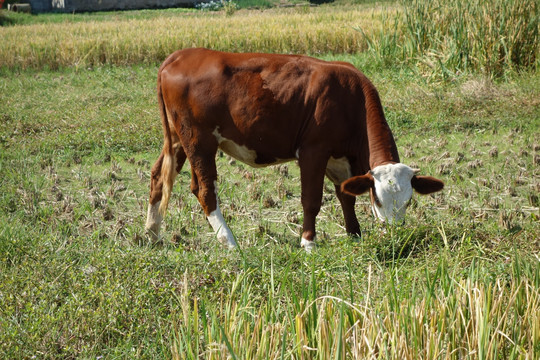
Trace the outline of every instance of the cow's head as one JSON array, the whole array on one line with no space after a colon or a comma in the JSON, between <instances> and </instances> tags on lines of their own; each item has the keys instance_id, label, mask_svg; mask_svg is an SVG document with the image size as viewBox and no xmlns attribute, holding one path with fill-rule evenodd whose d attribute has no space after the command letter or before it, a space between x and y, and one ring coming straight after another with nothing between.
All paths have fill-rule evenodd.
<instances>
[{"instance_id":1,"label":"cow's head","mask_svg":"<svg viewBox=\"0 0 540 360\"><path fill-rule=\"evenodd\" d=\"M352 195L360 195L370 190L372 208L374 215L384 222L391 223L398 223L403 222L405 215L406 209L412 197L413 189L422 194L428 194L442 190L444 186L443 182L432 177L416 175L418 171L400 163L392 163L378 166L368 172L367 174L350 178L342 183L341 188L343 192Z\"/></svg>"}]
</instances>

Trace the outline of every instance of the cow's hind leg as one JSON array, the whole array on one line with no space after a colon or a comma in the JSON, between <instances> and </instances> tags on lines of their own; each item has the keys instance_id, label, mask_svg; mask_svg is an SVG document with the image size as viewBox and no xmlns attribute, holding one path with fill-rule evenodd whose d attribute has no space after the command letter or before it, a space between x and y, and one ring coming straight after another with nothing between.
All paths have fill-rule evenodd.
<instances>
[{"instance_id":1,"label":"cow's hind leg","mask_svg":"<svg viewBox=\"0 0 540 360\"><path fill-rule=\"evenodd\" d=\"M217 146L214 148L200 144L194 146L192 151L188 156L192 169L191 191L197 198L203 209L207 218L219 241L233 248L237 246L235 239L220 210L219 203L217 196L217 173L215 159L215 155L217 151Z\"/></svg>"},{"instance_id":2,"label":"cow's hind leg","mask_svg":"<svg viewBox=\"0 0 540 360\"><path fill-rule=\"evenodd\" d=\"M180 143L176 142L173 146L173 156L168 155L168 148L164 147L159 157L152 168L151 173L150 196L146 224L145 228L148 234L154 242L158 239L162 219L167 207L174 180L180 171L186 159L186 155Z\"/></svg>"}]
</instances>

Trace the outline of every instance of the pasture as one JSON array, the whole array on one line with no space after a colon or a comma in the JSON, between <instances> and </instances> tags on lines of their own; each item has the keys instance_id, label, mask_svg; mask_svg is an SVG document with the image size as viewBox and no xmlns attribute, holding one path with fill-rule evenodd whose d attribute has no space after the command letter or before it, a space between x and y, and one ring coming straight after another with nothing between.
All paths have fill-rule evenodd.
<instances>
[{"instance_id":1,"label":"pasture","mask_svg":"<svg viewBox=\"0 0 540 360\"><path fill-rule=\"evenodd\" d=\"M402 27L383 28L404 10L394 2L359 4L352 2L310 8L239 10L233 14L171 10L103 14L19 16L12 25L0 27L0 314L0 359L38 358L313 359L537 359L540 355L540 76L538 69L538 45L527 51L533 61L527 66L502 61L492 71L481 61L466 67L449 57L404 54L391 42L406 35ZM309 255L299 246L302 220L298 167L292 163L256 170L224 155L217 157L221 208L240 246L231 252L218 243L198 203L189 190L190 172L186 163L176 182L162 232L163 244L149 244L144 229L151 168L162 147L162 135L155 91L156 76L160 61L172 50L193 44L226 50L308 53L323 59L349 61L363 71L377 86L403 162L445 181L445 190L432 196L414 195L405 226L384 229L373 219L367 195L357 198L357 213L363 232L362 239L346 236L340 205L328 180L318 221L318 249Z\"/></svg>"}]
</instances>

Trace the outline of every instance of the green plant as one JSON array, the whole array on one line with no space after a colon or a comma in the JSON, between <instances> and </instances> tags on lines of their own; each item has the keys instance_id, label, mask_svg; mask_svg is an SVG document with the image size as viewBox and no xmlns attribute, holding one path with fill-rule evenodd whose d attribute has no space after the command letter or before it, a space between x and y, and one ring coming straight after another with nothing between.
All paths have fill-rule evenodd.
<instances>
[{"instance_id":1,"label":"green plant","mask_svg":"<svg viewBox=\"0 0 540 360\"><path fill-rule=\"evenodd\" d=\"M223 6L224 11L225 9L225 14L228 16L232 15L237 11L239 7L237 3L232 0L222 0Z\"/></svg>"},{"instance_id":2,"label":"green plant","mask_svg":"<svg viewBox=\"0 0 540 360\"><path fill-rule=\"evenodd\" d=\"M404 0L406 30L416 55L430 66L436 66L437 63L452 70L466 71L470 68L490 74L499 75L507 68L525 68L535 66L539 52L539 33L540 7L537 1L476 0L472 1L459 0L445 1L430 1Z\"/></svg>"},{"instance_id":3,"label":"green plant","mask_svg":"<svg viewBox=\"0 0 540 360\"><path fill-rule=\"evenodd\" d=\"M383 62L405 62L418 65L421 71L439 75L446 78L469 72L480 72L490 76L501 76L506 70L517 70L537 67L540 62L539 28L540 18L540 7L536 0L517 1L495 0L453 0L447 1L401 0L403 12L391 10L383 18L384 25L380 31L365 36L368 46L368 50Z\"/></svg>"}]
</instances>

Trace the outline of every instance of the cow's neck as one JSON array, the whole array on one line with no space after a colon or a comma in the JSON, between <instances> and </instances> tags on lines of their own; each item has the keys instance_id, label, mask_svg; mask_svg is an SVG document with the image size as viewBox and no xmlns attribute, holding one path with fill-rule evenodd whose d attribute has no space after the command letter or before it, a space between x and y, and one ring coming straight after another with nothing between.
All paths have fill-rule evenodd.
<instances>
[{"instance_id":1,"label":"cow's neck","mask_svg":"<svg viewBox=\"0 0 540 360\"><path fill-rule=\"evenodd\" d=\"M396 163L400 162L396 144L391 131L386 121L379 96L372 84L364 88L366 99L366 122L369 152L369 164L371 169L377 166L389 163Z\"/></svg>"}]
</instances>

